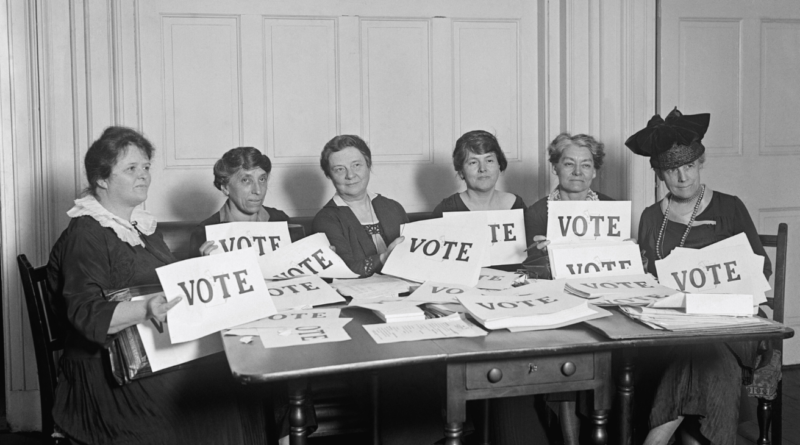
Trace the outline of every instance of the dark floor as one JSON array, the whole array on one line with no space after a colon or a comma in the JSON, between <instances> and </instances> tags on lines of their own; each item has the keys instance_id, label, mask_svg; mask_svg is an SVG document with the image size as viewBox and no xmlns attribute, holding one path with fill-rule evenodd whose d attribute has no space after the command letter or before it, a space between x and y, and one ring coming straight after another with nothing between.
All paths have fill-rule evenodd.
<instances>
[{"instance_id":1,"label":"dark floor","mask_svg":"<svg viewBox=\"0 0 800 445\"><path fill-rule=\"evenodd\" d=\"M800 408L800 366L793 366L788 369L784 369L783 378L783 445L800 445ZM0 415L0 445L40 445L45 443L40 433L9 433L5 418ZM333 445L341 442L334 437L323 440L311 440L311 445ZM736 445L742 445L752 443L740 437Z\"/></svg>"}]
</instances>

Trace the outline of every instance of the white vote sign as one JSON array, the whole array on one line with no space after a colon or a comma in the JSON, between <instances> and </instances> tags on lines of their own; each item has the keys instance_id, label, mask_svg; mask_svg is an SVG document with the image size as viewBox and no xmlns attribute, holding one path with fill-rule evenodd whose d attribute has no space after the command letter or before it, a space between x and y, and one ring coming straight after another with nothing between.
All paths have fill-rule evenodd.
<instances>
[{"instance_id":1,"label":"white vote sign","mask_svg":"<svg viewBox=\"0 0 800 445\"><path fill-rule=\"evenodd\" d=\"M291 243L287 222L231 222L222 224L210 225L205 228L207 240L213 240L217 248L211 251L211 254L218 254L251 247L255 247L260 255L277 250L282 247Z\"/></svg>"},{"instance_id":2,"label":"white vote sign","mask_svg":"<svg viewBox=\"0 0 800 445\"><path fill-rule=\"evenodd\" d=\"M476 287L480 289L491 290L501 290L511 288L514 283L519 279L521 275L516 273L487 268L482 268L479 278L479 281Z\"/></svg>"},{"instance_id":3,"label":"white vote sign","mask_svg":"<svg viewBox=\"0 0 800 445\"><path fill-rule=\"evenodd\" d=\"M350 318L340 318L333 320L328 320L325 324L315 323L312 319L301 325L297 325L288 327L272 328L258 328L259 336L264 348L273 348L334 342L350 340L350 337L344 329L345 325L350 322Z\"/></svg>"},{"instance_id":4,"label":"white vote sign","mask_svg":"<svg viewBox=\"0 0 800 445\"><path fill-rule=\"evenodd\" d=\"M515 210L492 211L448 212L443 214L445 223L453 225L479 227L483 226L489 243L488 258L484 258L482 266L513 264L523 263L527 255L526 250L526 236L524 220L524 214L522 209Z\"/></svg>"},{"instance_id":5,"label":"white vote sign","mask_svg":"<svg viewBox=\"0 0 800 445\"><path fill-rule=\"evenodd\" d=\"M355 278L359 276L354 274L339 256L330 249L330 243L324 233L318 233L302 239L294 243L286 245L276 252L268 252L262 256L258 260L263 276L268 279L282 279L296 277L304 275L317 275L327 278Z\"/></svg>"},{"instance_id":6,"label":"white vote sign","mask_svg":"<svg viewBox=\"0 0 800 445\"><path fill-rule=\"evenodd\" d=\"M641 257L638 245L632 242L587 242L574 244L552 245L548 246L548 253L550 261L551 272L554 278L567 278L579 276L604 276L644 274Z\"/></svg>"},{"instance_id":7,"label":"white vote sign","mask_svg":"<svg viewBox=\"0 0 800 445\"><path fill-rule=\"evenodd\" d=\"M303 276L293 279L271 282L269 292L278 311L288 310L302 308L309 308L321 305L346 301L341 295L323 280L317 276L313 275L309 276Z\"/></svg>"},{"instance_id":8,"label":"white vote sign","mask_svg":"<svg viewBox=\"0 0 800 445\"><path fill-rule=\"evenodd\" d=\"M481 295L477 288L456 284L445 283L430 281L426 281L404 300L429 303L458 303L457 297L461 295L472 295L477 296Z\"/></svg>"},{"instance_id":9,"label":"white vote sign","mask_svg":"<svg viewBox=\"0 0 800 445\"><path fill-rule=\"evenodd\" d=\"M754 296L755 304L762 304L765 300L763 293L771 287L763 274L763 264L764 258L753 253L749 244L727 242L724 247L719 248L712 245L702 249L683 249L655 262L660 282L667 287L683 291L697 293L716 293L749 294Z\"/></svg>"},{"instance_id":10,"label":"white vote sign","mask_svg":"<svg viewBox=\"0 0 800 445\"><path fill-rule=\"evenodd\" d=\"M437 281L472 286L477 284L481 266L481 255L487 244L484 231L477 231L470 227L457 226L424 221L423 224L415 223L401 225L401 234L406 239L395 247L383 268L382 273L418 282Z\"/></svg>"},{"instance_id":11,"label":"white vote sign","mask_svg":"<svg viewBox=\"0 0 800 445\"><path fill-rule=\"evenodd\" d=\"M223 347L220 336L216 333L188 342L176 344L172 344L170 338L169 324L156 321L152 319L136 325L138 331L152 371L155 372L198 359L222 351ZM134 297L132 301L142 300L144 297Z\"/></svg>"},{"instance_id":12,"label":"white vote sign","mask_svg":"<svg viewBox=\"0 0 800 445\"><path fill-rule=\"evenodd\" d=\"M551 241L551 245L570 243L588 240L614 240L621 241L631 237L631 201L548 201L548 211L547 238Z\"/></svg>"},{"instance_id":13,"label":"white vote sign","mask_svg":"<svg viewBox=\"0 0 800 445\"><path fill-rule=\"evenodd\" d=\"M191 259L175 263L155 269L168 301L182 296L181 301L168 312L171 340L173 344L194 340L225 329L272 315L277 312L257 262L257 250L250 248L216 255Z\"/></svg>"}]
</instances>

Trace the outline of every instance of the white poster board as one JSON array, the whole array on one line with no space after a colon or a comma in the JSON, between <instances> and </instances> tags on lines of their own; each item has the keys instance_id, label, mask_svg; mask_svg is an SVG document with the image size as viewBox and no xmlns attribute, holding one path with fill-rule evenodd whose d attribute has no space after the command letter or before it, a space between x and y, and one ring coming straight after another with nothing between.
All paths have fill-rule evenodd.
<instances>
[{"instance_id":1,"label":"white poster board","mask_svg":"<svg viewBox=\"0 0 800 445\"><path fill-rule=\"evenodd\" d=\"M551 245L573 243L583 241L622 241L631 237L631 201L548 201L548 213L547 238L551 241Z\"/></svg>"},{"instance_id":2,"label":"white poster board","mask_svg":"<svg viewBox=\"0 0 800 445\"><path fill-rule=\"evenodd\" d=\"M425 221L423 224L413 223L401 225L401 234L406 239L395 247L383 268L382 273L418 282L436 281L473 286L477 283L481 266L481 255L487 244L484 231L476 231L469 227L456 226Z\"/></svg>"},{"instance_id":3,"label":"white poster board","mask_svg":"<svg viewBox=\"0 0 800 445\"><path fill-rule=\"evenodd\" d=\"M632 242L584 242L575 244L551 245L547 248L553 278L567 278L581 276L586 277L597 276L634 275L644 273L639 246Z\"/></svg>"},{"instance_id":4,"label":"white poster board","mask_svg":"<svg viewBox=\"0 0 800 445\"><path fill-rule=\"evenodd\" d=\"M258 259L263 276L268 279L282 279L306 275L317 275L327 278L358 278L357 274L353 273L340 257L331 250L329 241L324 233L317 233L287 245L274 252L268 252Z\"/></svg>"},{"instance_id":5,"label":"white poster board","mask_svg":"<svg viewBox=\"0 0 800 445\"><path fill-rule=\"evenodd\" d=\"M211 334L193 341L176 344L172 344L170 338L169 324L152 319L136 325L152 371L155 372L198 359L222 351L223 347L220 335L216 333ZM145 297L134 297L132 301L141 300Z\"/></svg>"},{"instance_id":6,"label":"white poster board","mask_svg":"<svg viewBox=\"0 0 800 445\"><path fill-rule=\"evenodd\" d=\"M207 240L213 240L217 248L211 251L211 254L218 254L248 248L255 247L260 255L277 250L282 247L291 244L291 240L287 223L283 222L231 222L206 226L205 229Z\"/></svg>"},{"instance_id":7,"label":"white poster board","mask_svg":"<svg viewBox=\"0 0 800 445\"><path fill-rule=\"evenodd\" d=\"M257 262L258 255L254 247L216 255L190 259L174 263L156 269L163 290L168 300L183 297L168 313L167 318L170 325L170 336L173 344L194 340L221 330L269 316L277 312Z\"/></svg>"},{"instance_id":8,"label":"white poster board","mask_svg":"<svg viewBox=\"0 0 800 445\"><path fill-rule=\"evenodd\" d=\"M431 281L427 281L421 285L411 294L404 300L411 301L430 303L458 303L457 296L462 295L473 295L477 296L482 294L476 288L457 284L444 283Z\"/></svg>"},{"instance_id":9,"label":"white poster board","mask_svg":"<svg viewBox=\"0 0 800 445\"><path fill-rule=\"evenodd\" d=\"M456 212L443 213L444 223L461 226L479 227L483 226L489 243L488 258L484 258L482 266L513 264L521 264L526 258L526 236L524 220L524 213L522 209L509 210Z\"/></svg>"}]
</instances>

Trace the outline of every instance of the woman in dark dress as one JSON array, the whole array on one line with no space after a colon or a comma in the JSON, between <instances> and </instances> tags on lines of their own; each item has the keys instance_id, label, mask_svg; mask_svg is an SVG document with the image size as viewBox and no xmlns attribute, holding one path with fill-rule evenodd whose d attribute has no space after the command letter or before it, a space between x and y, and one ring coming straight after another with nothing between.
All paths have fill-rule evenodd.
<instances>
[{"instance_id":1,"label":"woman in dark dress","mask_svg":"<svg viewBox=\"0 0 800 445\"><path fill-rule=\"evenodd\" d=\"M341 135L333 138L325 145L321 154L320 164L324 173L332 182L336 190L334 197L317 213L313 221L314 232L324 232L337 253L354 273L362 277L368 277L379 271L396 245L404 240L400 235L400 225L410 222L404 209L398 202L368 191L372 163L371 152L367 145L360 137L353 135Z\"/></svg>"},{"instance_id":2,"label":"woman in dark dress","mask_svg":"<svg viewBox=\"0 0 800 445\"><path fill-rule=\"evenodd\" d=\"M444 199L435 208L432 213L433 218L442 217L443 212L454 212L476 210L496 210L525 209L525 204L521 197L514 194L498 190L495 187L500 175L507 167L508 163L500 146L495 136L485 131L475 130L463 134L457 141L453 153L453 164L458 176L465 182L466 190L452 195Z\"/></svg>"},{"instance_id":3,"label":"woman in dark dress","mask_svg":"<svg viewBox=\"0 0 800 445\"><path fill-rule=\"evenodd\" d=\"M49 259L47 285L56 310L67 332L53 408L53 417L58 429L74 442L95 444L262 443L266 440L263 412L259 405L241 394L224 362L203 360L199 365L136 380L122 386L117 385L104 365L103 350L118 331L153 318L164 322L167 313L181 298L167 302L164 296L136 302L112 302L105 298L110 291L139 285L159 283L155 268L175 261L156 228L155 218L138 207L147 198L153 147L142 135L128 128L110 126L88 151L84 163L89 185L86 196L75 201L75 205L68 213L72 221L54 245Z\"/></svg>"},{"instance_id":4,"label":"woman in dark dress","mask_svg":"<svg viewBox=\"0 0 800 445\"><path fill-rule=\"evenodd\" d=\"M638 241L648 260L648 272L656 274L655 261L667 257L675 247L701 248L744 232L754 252L764 257L764 276L771 276L771 267L749 213L739 198L716 191L701 182L700 174L705 162L704 147L701 142L709 124L710 114L683 115L675 108L664 121L658 114L649 121L647 127L629 138L625 143L634 153L650 157L650 162L660 180L664 181L669 191L665 198L644 210L640 222ZM722 344L682 346L653 352L645 371L648 380L658 382L649 419L651 429L645 442L649 445L666 444L679 427L684 444L708 443L721 445L735 443L742 372L732 351ZM752 343L728 344L747 365L753 360L755 347Z\"/></svg>"},{"instance_id":5,"label":"woman in dark dress","mask_svg":"<svg viewBox=\"0 0 800 445\"><path fill-rule=\"evenodd\" d=\"M263 202L266 196L269 176L271 169L271 160L254 147L238 147L228 151L214 164L214 186L228 198L220 210L202 222L193 229L190 240L190 251L193 256L207 255L217 247L213 241L207 241L205 227L211 225L230 222L271 222L289 221L288 215L282 211L274 208L263 206Z\"/></svg>"}]
</instances>

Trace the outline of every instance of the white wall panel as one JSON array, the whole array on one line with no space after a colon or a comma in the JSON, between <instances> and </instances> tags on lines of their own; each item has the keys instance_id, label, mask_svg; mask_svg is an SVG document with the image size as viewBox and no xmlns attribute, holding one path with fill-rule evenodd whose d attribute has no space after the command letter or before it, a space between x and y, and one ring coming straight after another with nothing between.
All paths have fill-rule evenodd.
<instances>
[{"instance_id":1,"label":"white wall panel","mask_svg":"<svg viewBox=\"0 0 800 445\"><path fill-rule=\"evenodd\" d=\"M308 19L268 18L264 21L264 77L266 96L264 100L266 107L266 139L264 146L268 155L275 164L317 164L322 144L338 133L336 27L336 19L324 18Z\"/></svg>"},{"instance_id":2,"label":"white wall panel","mask_svg":"<svg viewBox=\"0 0 800 445\"><path fill-rule=\"evenodd\" d=\"M234 147L239 145L241 137L241 121L239 37L238 17L197 17L163 16L162 20L164 81L165 100L166 164L168 168L184 167L195 165L212 165L220 156L220 147Z\"/></svg>"},{"instance_id":3,"label":"white wall panel","mask_svg":"<svg viewBox=\"0 0 800 445\"><path fill-rule=\"evenodd\" d=\"M454 100L454 140L467 131L479 129L488 131L495 134L509 161L520 160L519 64L518 21L481 21L453 20Z\"/></svg>"},{"instance_id":4,"label":"white wall panel","mask_svg":"<svg viewBox=\"0 0 800 445\"><path fill-rule=\"evenodd\" d=\"M800 154L800 128L796 114L783 112L788 109L796 109L800 103L800 43L800 21L775 21L761 22L762 49L761 54L761 133L760 154Z\"/></svg>"},{"instance_id":5,"label":"white wall panel","mask_svg":"<svg viewBox=\"0 0 800 445\"><path fill-rule=\"evenodd\" d=\"M431 162L433 158L431 131L431 101L430 24L429 20L398 19L362 19L360 23L361 33L361 55L362 119L363 137L374 150L373 157L376 162Z\"/></svg>"},{"instance_id":6,"label":"white wall panel","mask_svg":"<svg viewBox=\"0 0 800 445\"><path fill-rule=\"evenodd\" d=\"M712 112L712 120L703 142L709 155L742 155L741 134L741 86L740 21L735 19L725 20L705 20L693 19L680 21L680 54L678 72L662 66L662 72L680 76L679 88L681 111L687 114L706 112ZM665 104L661 108L671 108L680 104Z\"/></svg>"}]
</instances>

